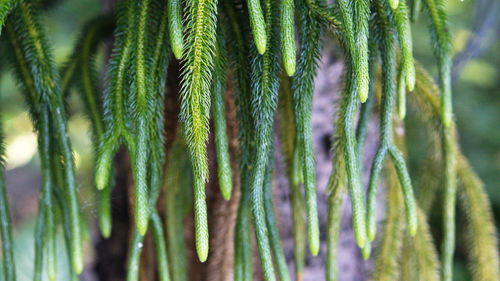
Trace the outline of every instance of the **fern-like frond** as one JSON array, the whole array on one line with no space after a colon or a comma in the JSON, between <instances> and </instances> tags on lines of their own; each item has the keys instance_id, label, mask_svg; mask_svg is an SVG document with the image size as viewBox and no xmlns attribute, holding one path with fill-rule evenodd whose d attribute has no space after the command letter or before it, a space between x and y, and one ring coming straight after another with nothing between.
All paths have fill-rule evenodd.
<instances>
[{"instance_id":1,"label":"fern-like frond","mask_svg":"<svg viewBox=\"0 0 500 281\"><path fill-rule=\"evenodd\" d=\"M163 224L155 207L161 191L164 159L164 121L163 116L164 92L167 67L170 58L167 28L168 11L164 1L154 0L140 2L137 8L140 12L136 15L135 22L139 29L135 36L132 56L133 64L130 74L133 79L131 90L134 102L132 115L135 123L133 129L136 142L136 154L131 157L136 165L133 170L135 178L135 207L136 220L148 220L142 223L151 225L152 234L158 266L158 278L162 281L171 280L168 268L168 258L164 236ZM138 275L141 249L136 249L129 258L128 280L138 280ZM141 237L137 240L139 245L144 243L144 235L140 231L147 231L138 224L134 232L138 232ZM135 248L137 244L131 244L131 248Z\"/></svg>"},{"instance_id":2,"label":"fern-like frond","mask_svg":"<svg viewBox=\"0 0 500 281\"><path fill-rule=\"evenodd\" d=\"M415 239L415 250L417 254L418 274L418 280L430 280L428 281L436 280L436 281L440 280L440 274L439 276L440 266L440 262L438 258L437 250L433 243L433 239L427 222L426 217L420 209L418 215L420 230L414 239Z\"/></svg>"},{"instance_id":3,"label":"fern-like frond","mask_svg":"<svg viewBox=\"0 0 500 281\"><path fill-rule=\"evenodd\" d=\"M251 205L256 242L264 278L267 281L275 280L274 270L268 236L268 227L266 226L263 196L264 179L267 160L272 144L272 128L274 120L274 116L277 105L279 81L278 76L279 69L278 58L279 44L270 38L277 38L277 30L276 13L277 3L270 0L264 0L264 7L266 30L268 37L267 46L270 48L261 56L255 47L251 49L251 89L252 93L251 100L251 109L254 121L255 133L255 153L252 160L252 170L250 175Z\"/></svg>"},{"instance_id":4,"label":"fern-like frond","mask_svg":"<svg viewBox=\"0 0 500 281\"><path fill-rule=\"evenodd\" d=\"M298 1L297 6L299 10L299 35L302 40L300 43L300 52L298 63L297 72L292 79L293 102L295 113L296 136L295 140L296 150L296 165L298 165L298 172L301 172L304 184L306 199L307 224L309 247L312 254L317 255L319 248L319 226L317 214L314 160L314 152L312 140L312 130L311 126L313 93L314 93L314 80L316 76L322 44L320 37L321 33L320 24L316 17L311 12L304 1Z\"/></svg>"},{"instance_id":5,"label":"fern-like frond","mask_svg":"<svg viewBox=\"0 0 500 281\"><path fill-rule=\"evenodd\" d=\"M211 103L214 128L214 135L217 158L217 171L220 190L224 199L229 200L231 196L232 188L232 180L231 165L229 155L229 149L225 114L224 95L226 90L225 86L226 84L227 56L225 40L221 29L220 28L216 31L218 32L217 41L215 61L215 65L212 84Z\"/></svg>"},{"instance_id":6,"label":"fern-like frond","mask_svg":"<svg viewBox=\"0 0 500 281\"><path fill-rule=\"evenodd\" d=\"M129 95L133 96L131 105L134 130L135 148L131 158L133 168L132 171L134 178L134 217L136 226L140 234L145 235L149 220L149 212L148 207L149 197L147 177L147 172L149 157L151 157L148 143L149 135L148 128L148 123L152 116L152 111L154 108L153 101L155 101L154 94L152 87L152 76L151 61L146 58L150 51L148 43L148 28L152 27L147 25L152 1L147 0L129 4L134 5L137 12L134 20L134 24L136 28L132 45L132 64L130 76L132 77L131 91Z\"/></svg>"},{"instance_id":7,"label":"fern-like frond","mask_svg":"<svg viewBox=\"0 0 500 281\"><path fill-rule=\"evenodd\" d=\"M443 221L444 235L441 252L442 258L442 277L444 281L452 280L453 255L455 246L455 222L456 180L456 155L458 155L458 148L455 144L456 140L456 135L454 121L447 125L442 113L442 101L436 100L436 95L442 88L438 90L431 78L422 67L417 66L417 76L419 81L416 87L419 94L416 100L419 104L424 104L422 112L426 114L428 119L433 121L437 126L437 131L441 140L442 158L442 168L444 180L444 188Z\"/></svg>"},{"instance_id":8,"label":"fern-like frond","mask_svg":"<svg viewBox=\"0 0 500 281\"><path fill-rule=\"evenodd\" d=\"M0 34L1 36L2 29L6 19L12 9L16 4L16 0L0 0Z\"/></svg>"},{"instance_id":9,"label":"fern-like frond","mask_svg":"<svg viewBox=\"0 0 500 281\"><path fill-rule=\"evenodd\" d=\"M394 19L399 41L400 46L401 50L401 71L402 71L407 90L409 91L413 91L415 84L415 69L413 55L413 47L411 35L411 27L410 27L408 11L406 4L406 1L399 1L398 7L394 12Z\"/></svg>"},{"instance_id":10,"label":"fern-like frond","mask_svg":"<svg viewBox=\"0 0 500 281\"><path fill-rule=\"evenodd\" d=\"M41 246L35 255L35 269L34 278L41 281L42 275L42 260L46 260L46 267L48 275L51 280L55 280L55 255L54 248L55 244L54 217L52 201L53 184L50 155L50 148L51 142L55 142L55 138L50 138L50 119L48 113L48 107L39 101L34 75L30 74L30 63L26 58L21 49L21 43L14 33L10 22L7 28L7 33L9 37L9 44L15 49L11 58L17 78L24 93L26 102L29 106L30 116L38 133L39 154L40 154L42 173L42 190L39 202L39 212L44 214L40 216L39 237Z\"/></svg>"},{"instance_id":11,"label":"fern-like frond","mask_svg":"<svg viewBox=\"0 0 500 281\"><path fill-rule=\"evenodd\" d=\"M106 36L110 35L115 25L114 18L110 15L101 15L89 21L85 26L70 58L62 68L61 90L64 96L68 95L72 86L76 84L84 104L87 115L91 121L94 150L97 154L98 142L104 134L104 130L103 107L101 99L101 94L98 85L97 73L95 63L95 58L98 47ZM99 201L99 226L104 237L109 237L111 234L111 223L110 188L98 191Z\"/></svg>"},{"instance_id":12,"label":"fern-like frond","mask_svg":"<svg viewBox=\"0 0 500 281\"><path fill-rule=\"evenodd\" d=\"M339 149L344 157L344 161L345 173L347 181L347 185L351 201L353 212L353 224L355 236L357 243L360 248L364 247L367 242L366 219L366 210L364 196L361 190L361 185L359 175L359 160L354 125L354 116L357 106L357 99L355 82L356 78L349 61L346 64L346 70L342 101L341 101L339 113L342 117L338 123Z\"/></svg>"},{"instance_id":13,"label":"fern-like frond","mask_svg":"<svg viewBox=\"0 0 500 281\"><path fill-rule=\"evenodd\" d=\"M51 114L44 120L48 123L50 118L60 148L64 171L64 179L66 198L68 204L71 221L72 248L71 259L75 272L80 273L83 269L83 256L79 209L77 194L74 162L69 138L67 132L66 118L60 89L58 73L52 58L51 49L48 44L38 18L38 12L30 3L20 2L9 19L9 37L20 46L19 55L16 59L22 60L15 65L29 66L19 70L20 76L27 75L27 79L21 79L25 81L33 81L24 87L35 89L27 92L36 94L33 104L39 104L39 108L30 111L39 112L41 117L45 114Z\"/></svg>"},{"instance_id":14,"label":"fern-like frond","mask_svg":"<svg viewBox=\"0 0 500 281\"><path fill-rule=\"evenodd\" d=\"M186 5L187 16L186 31L186 43L183 61L181 89L181 119L183 123L186 142L191 153L194 176L195 203L195 221L196 245L198 257L202 262L206 260L208 255L208 234L207 215L205 197L205 184L208 178L208 167L206 151L206 143L208 139L208 123L210 108L210 87L212 79L212 73L214 66L214 54L216 42L217 0L187 0Z\"/></svg>"},{"instance_id":15,"label":"fern-like frond","mask_svg":"<svg viewBox=\"0 0 500 281\"><path fill-rule=\"evenodd\" d=\"M419 280L440 281L440 263L435 245L424 212L419 208L417 211L419 230L414 238L408 235L404 238L403 255L401 261L401 280Z\"/></svg>"},{"instance_id":16,"label":"fern-like frond","mask_svg":"<svg viewBox=\"0 0 500 281\"><path fill-rule=\"evenodd\" d=\"M148 124L149 130L149 143L151 159L149 167L149 186L151 194L149 200L156 202L160 195L164 169L165 157L165 121L164 114L165 110L164 106L165 102L165 90L168 66L171 60L171 56L170 39L168 35L168 21L169 17L167 5L161 0L156 0L152 2L152 12L150 13L148 25L155 25L158 27L150 29L149 45L151 45L151 50L149 51L152 55L150 74L152 83L151 89L152 93L149 105L153 107L151 114L151 119Z\"/></svg>"},{"instance_id":17,"label":"fern-like frond","mask_svg":"<svg viewBox=\"0 0 500 281\"><path fill-rule=\"evenodd\" d=\"M105 134L99 141L99 145L96 158L96 168L95 179L97 189L101 190L109 188L110 179L113 163L113 157L123 138L126 142L129 149L134 149L133 142L130 137L128 130L130 126L128 119L130 119L125 109L125 99L124 95L126 86L127 70L130 65L131 48L134 32L132 25L135 12L133 1L127 0L117 2L117 19L115 33L115 46L110 57L109 68L107 75L103 101L104 115Z\"/></svg>"},{"instance_id":18,"label":"fern-like frond","mask_svg":"<svg viewBox=\"0 0 500 281\"><path fill-rule=\"evenodd\" d=\"M441 105L441 117L443 121L444 128L450 126L453 118L452 103L451 75L452 53L452 49L451 36L447 21L446 13L444 11L444 1L428 0L424 0L425 7L431 19L430 30L432 38L433 49L438 62Z\"/></svg>"},{"instance_id":19,"label":"fern-like frond","mask_svg":"<svg viewBox=\"0 0 500 281\"><path fill-rule=\"evenodd\" d=\"M479 179L472 170L459 150L457 139L453 133L450 145L456 154L457 160L457 175L460 181L460 187L459 191L461 202L466 214L468 240L471 253L471 269L475 280L489 280L482 278L487 278L494 275L491 280L498 278L498 271L499 265L497 236L491 214L491 210L482 189L482 185ZM444 125L440 109L439 90L432 78L421 66L417 65L416 72L417 76L416 91L416 95L411 95L422 110L419 112L421 117L431 121L436 127L429 129L433 133L438 133L443 138L441 134L449 132L448 130L440 130ZM453 122L450 127L454 128Z\"/></svg>"},{"instance_id":20,"label":"fern-like frond","mask_svg":"<svg viewBox=\"0 0 500 281\"><path fill-rule=\"evenodd\" d=\"M84 64L88 65L92 70L94 72L93 68L95 68L95 56L104 39L112 34L115 27L115 19L113 15L106 14L97 16L86 23L83 28L72 53L67 61L63 65L61 68L61 90L65 98L69 95L71 87L78 85L77 82L82 83L83 75Z\"/></svg>"},{"instance_id":21,"label":"fern-like frond","mask_svg":"<svg viewBox=\"0 0 500 281\"><path fill-rule=\"evenodd\" d=\"M241 194L240 201L237 213L234 242L235 246L234 253L234 277L235 281L239 281L243 280L248 281L253 280L253 275L252 254L250 232L250 189L249 184L251 168L251 159L255 150L253 141L255 132L253 118L250 111L250 101L251 97L250 84L250 69L248 45L249 39L243 35L251 31L242 19L245 14L241 9L236 9L234 1L226 0L223 3L224 12L227 16L227 20L221 22L227 25L227 40L235 44L227 44L231 68L233 68L235 73L236 86L235 100L237 108L238 130L238 139L240 147L240 151L238 156L239 162Z\"/></svg>"},{"instance_id":22,"label":"fern-like frond","mask_svg":"<svg viewBox=\"0 0 500 281\"><path fill-rule=\"evenodd\" d=\"M371 168L367 204L368 237L372 240L375 238L376 229L375 216L375 209L377 182L386 155L390 155L400 181L404 199L407 222L410 234L414 235L417 229L416 206L411 182L404 158L400 150L394 143L392 131L393 129L392 113L396 91L396 58L394 46L395 42L392 33L393 25L390 18L389 8L381 1L377 1L376 5L377 9L377 16L382 27L383 40L380 43L380 51L382 59L382 90L380 116L380 143L378 148Z\"/></svg>"},{"instance_id":23,"label":"fern-like frond","mask_svg":"<svg viewBox=\"0 0 500 281\"><path fill-rule=\"evenodd\" d=\"M470 262L470 267L474 281L487 280L498 280L500 277L500 259L498 249L498 238L490 205L483 185L481 181L471 168L464 156L458 154L457 173L459 180L459 201L466 215L467 227L466 231L467 235L468 250L468 254Z\"/></svg>"},{"instance_id":24,"label":"fern-like frond","mask_svg":"<svg viewBox=\"0 0 500 281\"><path fill-rule=\"evenodd\" d=\"M369 85L368 44L368 37L369 15L370 11L369 2L365 0L357 1L339 0L337 4L341 17L342 39L345 42L346 50L349 54L350 63L356 77L355 84L355 90L361 102L365 102L368 97Z\"/></svg>"}]
</instances>

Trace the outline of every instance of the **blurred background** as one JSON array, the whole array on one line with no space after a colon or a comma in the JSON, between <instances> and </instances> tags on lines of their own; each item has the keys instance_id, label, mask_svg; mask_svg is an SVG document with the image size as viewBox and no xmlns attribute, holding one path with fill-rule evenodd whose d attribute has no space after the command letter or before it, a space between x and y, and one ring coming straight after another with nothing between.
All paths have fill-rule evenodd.
<instances>
[{"instance_id":1,"label":"blurred background","mask_svg":"<svg viewBox=\"0 0 500 281\"><path fill-rule=\"evenodd\" d=\"M462 150L484 182L491 201L497 226L500 220L500 44L500 1L492 0L460 1L448 0L446 4L449 17L455 55L453 74L454 106ZM18 267L24 269L20 272L19 281L30 280L32 276L33 238L34 219L36 214L40 178L36 136L33 131L22 97L13 78L8 72L4 71L0 77L0 106L5 136L7 168L7 182L14 220ZM79 1L62 1L47 11L43 21L54 50L57 62L60 66L71 54L76 38L84 23L101 11L101 0L81 0ZM92 182L92 150L88 128L89 124L83 112L81 102L77 95L73 94L69 100L71 116L69 123L69 130L74 150L83 208L90 221L94 220L96 206ZM413 25L414 47L415 57L433 74L437 73L425 18ZM457 243L457 256L455 266L456 280L470 280L466 267L463 243ZM426 148L415 141L409 144L411 166L413 170L418 169ZM414 121L411 116L407 119L409 139L418 139L421 134L417 127L410 125ZM438 214L430 219L432 224L440 228L440 219ZM57 279L65 281L65 276L62 272ZM59 262L64 263L66 259L60 257Z\"/></svg>"}]
</instances>

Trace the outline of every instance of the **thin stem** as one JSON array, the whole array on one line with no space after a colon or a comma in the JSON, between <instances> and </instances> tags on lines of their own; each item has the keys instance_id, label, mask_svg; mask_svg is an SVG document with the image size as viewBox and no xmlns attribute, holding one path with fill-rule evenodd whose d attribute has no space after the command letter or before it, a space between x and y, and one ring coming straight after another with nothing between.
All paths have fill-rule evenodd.
<instances>
[{"instance_id":1,"label":"thin stem","mask_svg":"<svg viewBox=\"0 0 500 281\"><path fill-rule=\"evenodd\" d=\"M289 275L286 261L281 242L276 216L274 211L273 196L272 185L273 187L273 176L274 154L272 149L269 154L269 158L266 170L266 173L264 181L264 205L266 216L266 224L269 230L269 239L274 259L274 263L276 264L277 270L281 281L289 281L291 280Z\"/></svg>"},{"instance_id":2,"label":"thin stem","mask_svg":"<svg viewBox=\"0 0 500 281\"><path fill-rule=\"evenodd\" d=\"M295 114L295 122L296 130L294 164L298 165L298 172L301 173L304 184L306 199L307 224L309 248L313 255L317 255L319 251L319 226L317 210L314 161L314 151L312 139L312 112L314 89L314 82L317 72L322 44L320 37L321 32L319 23L304 2L300 1L297 6L299 10L299 18L300 30L299 34L302 39L300 43L300 53L296 75L292 78L293 103Z\"/></svg>"},{"instance_id":3,"label":"thin stem","mask_svg":"<svg viewBox=\"0 0 500 281\"><path fill-rule=\"evenodd\" d=\"M265 0L264 3L266 30L269 35L268 40L269 50L262 56L253 50L251 85L252 93L252 104L251 102L252 113L255 118L255 125L256 131L255 138L256 148L254 157L252 162L253 170L250 176L251 200L251 208L253 216L253 223L257 247L265 281L272 281L276 279L271 254L270 245L268 237L268 228L266 224L263 196L264 179L267 160L272 143L272 128L277 101L279 83L277 74L278 68L276 49L277 46L272 46L271 36L275 34L273 18L273 5L271 0Z\"/></svg>"},{"instance_id":4,"label":"thin stem","mask_svg":"<svg viewBox=\"0 0 500 281\"><path fill-rule=\"evenodd\" d=\"M357 243L360 248L363 248L367 240L366 233L366 211L359 175L359 170L356 140L353 125L357 104L357 99L354 81L355 79L354 73L349 63L348 68L345 86L344 95L341 106L341 114L344 119L341 123L343 135L341 141L341 146L342 152L345 158L345 167L347 178L348 186L353 212L353 221L354 231Z\"/></svg>"},{"instance_id":5,"label":"thin stem","mask_svg":"<svg viewBox=\"0 0 500 281\"><path fill-rule=\"evenodd\" d=\"M226 79L226 70L227 66L226 62L227 56L225 48L226 48L223 35L220 29L218 31L218 42L216 50L215 65L215 70L212 85L212 100L211 104L214 127L214 135L217 158L217 171L220 190L224 199L229 200L231 196L232 188L232 176L230 163L229 150L226 121L224 99Z\"/></svg>"},{"instance_id":6,"label":"thin stem","mask_svg":"<svg viewBox=\"0 0 500 281\"><path fill-rule=\"evenodd\" d=\"M12 226L8 201L4 171L5 170L4 161L4 149L2 124L0 122L0 232L2 255L1 253L3 268L3 276L4 280L9 280L16 281L16 269L14 257L14 245L12 237Z\"/></svg>"},{"instance_id":7,"label":"thin stem","mask_svg":"<svg viewBox=\"0 0 500 281\"><path fill-rule=\"evenodd\" d=\"M455 148L453 144L454 140L452 130L454 130L453 125L444 129L445 133L442 137L442 142L444 161L444 192L443 221L444 235L441 247L442 271L442 277L443 281L449 281L453 280L453 258L455 246L455 238L456 220L455 216L456 204L456 194L457 190L456 185L456 165Z\"/></svg>"},{"instance_id":8,"label":"thin stem","mask_svg":"<svg viewBox=\"0 0 500 281\"><path fill-rule=\"evenodd\" d=\"M237 92L235 95L235 99L237 107L238 129L238 138L240 145L239 165L240 173L240 177L241 195L237 214L234 243L235 247L234 274L235 281L248 281L253 280L253 269L249 219L250 211L250 191L249 186L250 174L253 168L250 164L254 150L254 125L253 118L250 111L250 79L249 53L247 47L247 42L243 36L244 26L240 20L241 11L235 10L233 1L223 1L224 10L228 18L228 41L231 40L236 44L228 44L228 49L233 48L231 53L236 54L231 57L233 64L239 66L235 68L236 75Z\"/></svg>"},{"instance_id":9,"label":"thin stem","mask_svg":"<svg viewBox=\"0 0 500 281\"><path fill-rule=\"evenodd\" d=\"M438 61L439 76L441 96L441 113L444 127L450 127L453 118L452 103L451 76L452 52L452 46L450 32L447 22L446 14L444 11L442 1L430 0L425 0L425 6L431 19L431 24L430 26L433 44L434 53Z\"/></svg>"},{"instance_id":10,"label":"thin stem","mask_svg":"<svg viewBox=\"0 0 500 281\"><path fill-rule=\"evenodd\" d=\"M377 3L377 15L382 26L382 31L383 39L380 43L380 51L382 58L382 94L380 118L380 144L373 162L370 177L368 195L368 206L367 219L369 223L368 230L368 236L372 241L375 237L376 227L375 223L376 211L375 205L376 199L376 191L379 175L382 169L385 156L388 152L392 157L392 160L396 168L403 191L406 214L407 224L409 231L412 236L416 233L417 225L416 210L415 201L412 189L411 182L402 153L399 150L393 143L393 129L392 114L396 89L396 64L395 41L391 31L392 25L389 16L390 11L386 4L379 0Z\"/></svg>"}]
</instances>

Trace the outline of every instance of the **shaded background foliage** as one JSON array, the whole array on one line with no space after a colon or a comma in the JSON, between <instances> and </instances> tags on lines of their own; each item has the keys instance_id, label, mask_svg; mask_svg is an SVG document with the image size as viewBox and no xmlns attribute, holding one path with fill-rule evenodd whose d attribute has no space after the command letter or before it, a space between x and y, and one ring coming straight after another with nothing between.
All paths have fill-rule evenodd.
<instances>
[{"instance_id":1,"label":"shaded background foliage","mask_svg":"<svg viewBox=\"0 0 500 281\"><path fill-rule=\"evenodd\" d=\"M498 229L500 218L500 143L500 101L498 94L500 87L500 2L493 0L484 0L468 1L447 1L451 31L454 35L453 43L455 55L453 72L454 106L462 150L484 182L490 198ZM16 257L19 261L18 268L23 270L19 275L19 280L29 280L31 275L33 248L32 234L37 206L37 197L40 178L36 148L36 138L20 93L15 86L14 80L8 73L0 77L0 90L7 159L7 179L10 199L12 203L15 227ZM62 1L48 10L43 18L49 38L55 49L56 60L59 65L70 55L79 31L85 22L101 10L101 0L82 0L80 1ZM69 123L69 131L75 153L75 158L79 178L82 206L88 218L95 220L97 204L94 198L91 153L91 146L88 119L84 116L81 101L73 94L69 101L72 114ZM415 57L427 67L433 74L437 74L430 41L425 23L420 22L413 29ZM425 137L414 119L409 114L407 130L412 174L416 174L425 160L423 141L419 141ZM459 214L457 253L455 261L456 280L470 280L465 267L464 247L463 238L460 234L461 218ZM439 240L441 227L440 212L430 212L434 214L430 219L436 236ZM319 75L317 79L328 79L328 75ZM58 280L65 280L65 275L61 273ZM66 259L58 259L59 263L64 263ZM83 275L84 280L92 277Z\"/></svg>"}]
</instances>

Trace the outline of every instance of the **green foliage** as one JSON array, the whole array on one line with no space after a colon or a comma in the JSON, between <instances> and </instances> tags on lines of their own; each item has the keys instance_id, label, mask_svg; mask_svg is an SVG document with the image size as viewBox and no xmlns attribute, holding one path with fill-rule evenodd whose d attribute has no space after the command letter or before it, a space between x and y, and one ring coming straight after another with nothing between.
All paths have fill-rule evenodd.
<instances>
[{"instance_id":1,"label":"green foliage","mask_svg":"<svg viewBox=\"0 0 500 281\"><path fill-rule=\"evenodd\" d=\"M264 0L264 12L266 31L268 35L266 45L270 48L261 56L255 48L251 48L250 54L251 58L251 69L250 82L251 96L250 107L254 122L255 133L253 141L255 144L255 151L251 161L252 168L249 181L250 191L250 196L253 226L255 234L257 247L264 279L268 281L276 280L271 253L269 238L268 234L269 230L266 224L266 215L264 201L264 183L267 160L272 149L272 130L274 118L274 114L277 106L279 84L278 73L279 69L278 58L278 52L279 48L271 38L276 38L278 22L276 17L274 17L274 12L277 7L276 3L270 0Z\"/></svg>"},{"instance_id":2,"label":"green foliage","mask_svg":"<svg viewBox=\"0 0 500 281\"><path fill-rule=\"evenodd\" d=\"M377 257L375 263L375 270L373 274L373 280L399 280L400 278L399 264L398 264L401 254L403 231L402 227L404 224L400 211L403 205L400 189L395 170L391 167L388 167L388 175L387 179L388 193L388 207L385 221L383 237L382 236L381 244L377 251Z\"/></svg>"},{"instance_id":3,"label":"green foliage","mask_svg":"<svg viewBox=\"0 0 500 281\"><path fill-rule=\"evenodd\" d=\"M316 18L312 16L309 9L304 1L297 1L297 7L300 11L299 16L299 33L302 40L300 43L300 54L298 62L298 70L292 81L293 103L295 114L295 124L296 130L295 139L296 151L294 157L294 163L297 167L298 173L302 175L305 190L308 238L310 251L313 255L317 255L319 251L319 225L317 213L314 162L314 153L312 141L312 130L311 126L312 108L312 104L314 88L314 79L316 75L321 49L320 34L321 36L320 24Z\"/></svg>"},{"instance_id":4,"label":"green foliage","mask_svg":"<svg viewBox=\"0 0 500 281\"><path fill-rule=\"evenodd\" d=\"M250 198L249 185L250 173L252 168L250 163L254 148L253 138L255 133L254 125L250 110L250 79L248 75L250 71L249 53L247 44L248 39L243 36L244 32L249 30L249 26L241 20L243 11L235 8L231 1L223 1L224 12L227 14L228 18L225 23L228 25L227 32L228 41L234 42L234 45L228 44L229 53L232 67L235 73L236 86L235 101L237 107L238 129L238 138L240 147L239 158L239 168L241 192L240 200L237 213L234 242L234 278L236 281L245 280L249 281L253 279L253 271L251 242L250 231Z\"/></svg>"},{"instance_id":5,"label":"green foliage","mask_svg":"<svg viewBox=\"0 0 500 281\"><path fill-rule=\"evenodd\" d=\"M97 154L98 142L104 135L104 123L102 109L102 101L99 92L97 73L95 63L95 58L99 44L102 42L102 39L109 35L114 27L114 18L108 15L103 15L90 20L83 29L83 31L78 40L74 51L69 60L64 66L61 71L62 75L61 87L64 95L68 95L70 91L71 86L75 85L78 89L85 106L86 112L91 121L94 150ZM99 225L103 236L108 237L111 235L111 209L110 198L111 188L106 188L103 190L98 191L99 199Z\"/></svg>"},{"instance_id":6,"label":"green foliage","mask_svg":"<svg viewBox=\"0 0 500 281\"><path fill-rule=\"evenodd\" d=\"M266 216L266 224L268 228L269 232L269 239L271 246L274 262L277 268L279 279L283 281L290 281L290 278L284 253L282 246L280 242L280 236L276 216L274 212L273 199L273 193L272 186L273 178L274 152L272 149L269 154L269 158L266 169L266 173L264 181L264 205Z\"/></svg>"},{"instance_id":7,"label":"green foliage","mask_svg":"<svg viewBox=\"0 0 500 281\"><path fill-rule=\"evenodd\" d=\"M184 44L183 35L182 16L181 11L182 9L180 0L173 0L168 2L168 7L167 7L169 15L168 24L170 42L171 42L173 54L178 59L182 59Z\"/></svg>"},{"instance_id":8,"label":"green foliage","mask_svg":"<svg viewBox=\"0 0 500 281\"><path fill-rule=\"evenodd\" d=\"M224 100L227 66L227 60L226 47L222 32L219 28L218 33L218 43L216 47L215 65L212 84L212 101L211 103L214 127L214 134L217 158L219 184L222 196L227 200L230 199L233 186L232 181L232 177L229 154L228 141L226 130L226 121Z\"/></svg>"},{"instance_id":9,"label":"green foliage","mask_svg":"<svg viewBox=\"0 0 500 281\"><path fill-rule=\"evenodd\" d=\"M0 231L2 254L1 253L2 262L2 266L3 276L4 280L16 280L16 276L14 258L14 247L12 237L12 228L9 208L9 204L8 204L6 187L4 171L5 167L4 152L4 143L3 138L4 138L2 125L0 122Z\"/></svg>"},{"instance_id":10,"label":"green foliage","mask_svg":"<svg viewBox=\"0 0 500 281\"><path fill-rule=\"evenodd\" d=\"M212 80L212 72L214 68L214 53L216 46L217 0L187 0L186 5L187 16L186 33L186 48L184 53L183 62L181 89L181 118L184 125L184 133L186 137L186 142L191 153L194 177L195 232L197 253L200 261L204 262L208 256L208 226L205 196L205 186L208 176L208 166L206 152L206 143L208 139L208 123L210 108L210 84Z\"/></svg>"},{"instance_id":11,"label":"green foliage","mask_svg":"<svg viewBox=\"0 0 500 281\"><path fill-rule=\"evenodd\" d=\"M264 280L290 280L273 203L274 138L273 125L278 118L280 145L289 182L294 246L295 279L300 281L304 273L306 240L313 256L320 252L320 233L317 207L312 122L314 87L324 40L330 35L343 51L345 64L344 84L340 99L333 142L333 171L328 184L328 214L326 230L326 279L332 281L338 278L336 255L344 194L350 194L355 239L364 258L369 257L376 234L376 201L380 176L387 182L387 210L380 244L372 250L376 255L373 280L451 280L455 241L455 213L457 193L460 207L464 210L469 259L474 280L497 280L499 272L498 246L492 215L481 183L460 152L452 110L451 87L451 38L442 1L426 0L424 4L430 19L431 38L439 71L439 88L422 68L414 63L410 19L415 21L421 8L421 1L339 0L333 5L313 0L172 0L118 0L115 9L116 19L109 15L96 16L85 25L72 54L59 71L53 61L52 52L39 19L44 7L37 1L0 1L0 28L6 25L2 38L8 52L6 56L23 92L38 139L42 181L35 237L34 280L56 280L58 274L56 245L58 227L62 226L72 280L76 280L83 269L83 245L86 227L81 215L71 144L67 134L67 111L64 101L74 87L78 91L91 126L95 156L95 182L99 198L99 227L104 238L112 234L111 201L115 153L124 145L130 158L133 187L131 197L134 226L130 238L126 280L138 280L145 235L150 231L155 251L159 280L185 281L188 277L186 240L183 234L183 221L194 209L194 234L197 256L202 263L209 258L209 233L205 186L209 178L208 142L212 117L218 181L222 198L230 200L235 186L241 186L234 236L234 281L253 281L252 229ZM433 152L438 152L425 172L435 187L414 189L407 166L402 133L407 102L424 120ZM4 280L15 281L12 234L3 172L5 163L1 157L0 194L0 226ZM172 77L180 82L180 122L183 126L173 135L165 136L165 120L177 118L165 115L165 94L176 95L175 87L166 87L172 55L180 61L180 77ZM378 110L380 128L379 143L371 168L367 193L362 186L365 141L373 110ZM440 262L426 217L437 190L443 193L443 233ZM114 41L101 96L97 59L101 43L114 32ZM227 128L233 98L236 105L237 140L230 139ZM239 145L235 160L230 158L230 143ZM156 208L164 187L164 208ZM238 171L232 171L232 161L239 161ZM167 148L164 137L175 139ZM390 157L393 166L385 165L386 156ZM442 187L434 182L443 179Z\"/></svg>"},{"instance_id":12,"label":"green foliage","mask_svg":"<svg viewBox=\"0 0 500 281\"><path fill-rule=\"evenodd\" d=\"M192 177L191 168L188 151L182 137L177 136L176 140L172 146L167 165L164 183L166 187L165 202L167 238L168 253L170 260L171 268L170 266L171 277L173 281L183 281L187 280L187 264L185 239L182 231L178 231L184 227L183 221L189 210L190 209L185 207L193 203L189 189L192 184Z\"/></svg>"},{"instance_id":13,"label":"green foliage","mask_svg":"<svg viewBox=\"0 0 500 281\"><path fill-rule=\"evenodd\" d=\"M472 271L474 280L493 280L498 279L498 268L500 268L500 262L498 254L498 242L496 236L495 225L491 213L490 203L486 200L484 190L481 183L474 171L473 171L460 151L455 132L453 136L448 144L456 154L457 172L457 176L460 183L457 188L459 192L461 203L459 206L462 207L466 215L467 240L469 249L468 254L470 262L470 267ZM431 136L438 139L443 138L443 133L449 133L449 131L439 129L444 126L440 109L439 94L439 88L434 83L432 78L422 67L417 65L416 73L417 75L416 91L419 95L412 95L412 96L420 117L426 121L429 125L427 129ZM441 157L435 157L434 160L440 164L445 161L442 158L447 156L444 152L445 148L441 147ZM456 126L452 122L451 127ZM426 195L430 197L433 195Z\"/></svg>"},{"instance_id":14,"label":"green foliage","mask_svg":"<svg viewBox=\"0 0 500 281\"><path fill-rule=\"evenodd\" d=\"M294 178L298 175L302 175L301 171L297 171L297 165L294 165L294 160L299 157L294 157L294 153L299 149L295 149L295 143L296 135L294 106L293 105L290 78L286 76L282 75L280 87L278 106L279 121L279 135L280 145L286 168L286 174L289 181L291 215L292 219L292 232L294 243L294 267L296 279L301 279L303 273L305 260L306 236L305 222L304 218L305 208L304 196L302 194L299 183Z\"/></svg>"},{"instance_id":15,"label":"green foliage","mask_svg":"<svg viewBox=\"0 0 500 281\"><path fill-rule=\"evenodd\" d=\"M250 22L251 27L255 43L259 54L265 54L267 47L267 30L263 12L261 6L261 0L247 0L248 10Z\"/></svg>"},{"instance_id":16,"label":"green foliage","mask_svg":"<svg viewBox=\"0 0 500 281\"><path fill-rule=\"evenodd\" d=\"M7 16L16 3L16 1L14 0L1 0L0 3L0 35Z\"/></svg>"},{"instance_id":17,"label":"green foliage","mask_svg":"<svg viewBox=\"0 0 500 281\"><path fill-rule=\"evenodd\" d=\"M75 171L70 141L67 135L65 111L63 107L62 96L59 85L59 77L42 28L39 22L37 10L30 3L21 2L13 11L7 26L9 42L15 54L12 58L18 78L24 87L27 103L30 107L31 116L35 123L35 127L39 133L40 152L50 147L50 142L56 141L60 155L51 155L46 151L46 156L41 152L43 181L42 186L46 186L47 197L52 196L52 178L50 164L50 157L60 157L59 161L63 162L63 174L64 195L67 199L67 204L70 219L69 223L71 235L71 253L72 265L76 273L80 273L83 269L82 235L76 186ZM43 237L49 237L53 232L54 224L45 224ZM50 201L46 198L43 202L52 209ZM54 135L53 139L49 135ZM49 210L44 212L53 212ZM46 247L50 247L44 243Z\"/></svg>"},{"instance_id":18,"label":"green foliage","mask_svg":"<svg viewBox=\"0 0 500 281\"><path fill-rule=\"evenodd\" d=\"M296 66L296 58L295 35L294 12L294 0L281 0L280 12L281 42L282 57L284 68L286 72L289 76L293 76L295 72Z\"/></svg>"}]
</instances>

